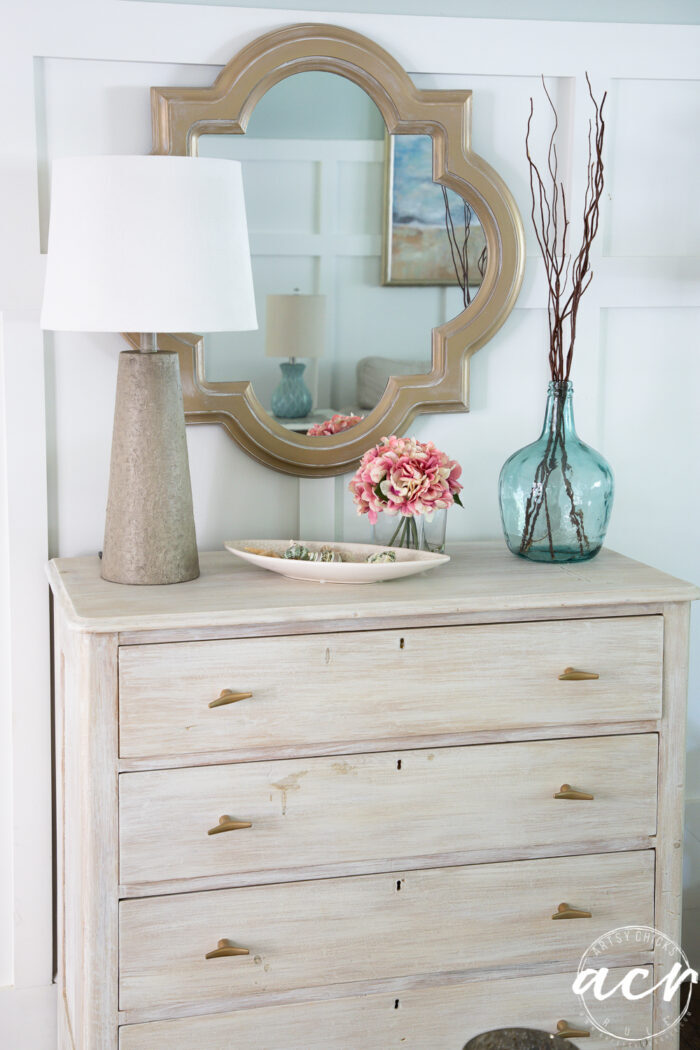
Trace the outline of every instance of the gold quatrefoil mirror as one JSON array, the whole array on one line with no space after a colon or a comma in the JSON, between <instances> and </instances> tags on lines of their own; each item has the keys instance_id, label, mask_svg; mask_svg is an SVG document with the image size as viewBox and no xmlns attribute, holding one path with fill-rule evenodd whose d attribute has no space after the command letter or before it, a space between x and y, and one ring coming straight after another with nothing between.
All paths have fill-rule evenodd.
<instances>
[{"instance_id":1,"label":"gold quatrefoil mirror","mask_svg":"<svg viewBox=\"0 0 700 1050\"><path fill-rule=\"evenodd\" d=\"M468 358L491 338L512 309L521 284L524 262L524 234L515 202L501 178L470 148L470 90L420 90L392 57L368 38L338 27L303 23L271 32L254 41L229 62L210 89L152 89L154 153L228 157L242 162L259 331L161 337L161 347L179 352L187 423L220 423L248 454L271 468L301 477L346 473L384 435L404 432L417 413L468 411ZM337 413L361 418L341 433L312 436L306 431Z\"/></svg>"}]
</instances>

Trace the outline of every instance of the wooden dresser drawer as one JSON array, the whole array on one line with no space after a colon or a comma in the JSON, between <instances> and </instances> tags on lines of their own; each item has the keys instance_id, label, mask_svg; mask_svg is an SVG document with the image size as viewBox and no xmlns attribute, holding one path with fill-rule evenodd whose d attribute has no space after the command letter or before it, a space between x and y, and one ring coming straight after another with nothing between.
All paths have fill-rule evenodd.
<instances>
[{"instance_id":1,"label":"wooden dresser drawer","mask_svg":"<svg viewBox=\"0 0 700 1050\"><path fill-rule=\"evenodd\" d=\"M334 1044L347 1050L460 1050L466 1041L482 1032L501 1027L523 1027L556 1033L558 1021L565 1020L573 1028L591 1033L585 1040L586 1050L610 1050L611 1037L602 1035L591 1024L572 988L575 973L434 985L430 987L320 1001L254 1008L234 1012L123 1026L120 1030L120 1050L231 1050L232 1046L253 1050L328 1050L332 1033ZM611 1032L651 1030L651 999L630 1003L618 992L606 1001L605 1011ZM619 984L627 970L612 969L609 976L610 986Z\"/></svg>"},{"instance_id":2,"label":"wooden dresser drawer","mask_svg":"<svg viewBox=\"0 0 700 1050\"><path fill-rule=\"evenodd\" d=\"M654 720L661 714L663 618L659 616L633 617L436 628L126 646L119 649L120 749L121 758L151 758L227 751L234 758L281 757L372 743L398 747L398 741L489 730ZM561 681L559 677L569 666L600 675L595 681ZM253 697L213 708L209 706L224 690Z\"/></svg>"},{"instance_id":3,"label":"wooden dresser drawer","mask_svg":"<svg viewBox=\"0 0 700 1050\"><path fill-rule=\"evenodd\" d=\"M574 844L578 853L619 846L620 839L645 846L655 833L658 736L653 734L526 742L289 760L121 774L120 781L120 880L123 887L138 887L130 895L148 891L148 884L222 876L238 884L344 872L354 864L375 871L418 865L426 858L441 858L443 863L566 852ZM594 795L593 800L555 799L564 783ZM210 835L222 816L253 825Z\"/></svg>"},{"instance_id":4,"label":"wooden dresser drawer","mask_svg":"<svg viewBox=\"0 0 700 1050\"><path fill-rule=\"evenodd\" d=\"M122 901L120 905L119 975L120 1009L148 1011L197 1005L223 1009L230 1005L256 1005L266 995L415 975L553 962L574 970L583 951L597 937L621 924L653 925L654 853L645 851L423 870L251 887ZM249 956L205 958L222 939L249 950ZM552 921L560 902L590 912L593 917Z\"/></svg>"}]
</instances>

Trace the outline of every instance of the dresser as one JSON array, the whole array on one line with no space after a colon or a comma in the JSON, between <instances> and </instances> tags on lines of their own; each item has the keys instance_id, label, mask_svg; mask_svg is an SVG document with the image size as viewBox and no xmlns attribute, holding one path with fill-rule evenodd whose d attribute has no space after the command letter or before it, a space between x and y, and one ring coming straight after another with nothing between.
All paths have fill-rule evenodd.
<instances>
[{"instance_id":1,"label":"dresser","mask_svg":"<svg viewBox=\"0 0 700 1050\"><path fill-rule=\"evenodd\" d=\"M56 719L59 1047L66 1050L458 1050L469 1038L490 1028L520 1026L550 1031L592 1050L612 1045L592 1024L571 985L582 954L595 939L620 926L650 926L680 940L683 777L689 604L696 588L607 550L589 563L548 566L517 559L498 542L455 545L449 565L417 577L365 587L298 583L251 567L222 552L201 555L201 578L172 587L126 587L102 581L98 558L58 559L48 567L54 600ZM606 1005L611 1031L642 1022L653 1032L669 1009L658 993L636 1003L617 993ZM655 979L669 966L657 944L621 942L606 962L620 979L632 966L653 966Z\"/></svg>"}]
</instances>

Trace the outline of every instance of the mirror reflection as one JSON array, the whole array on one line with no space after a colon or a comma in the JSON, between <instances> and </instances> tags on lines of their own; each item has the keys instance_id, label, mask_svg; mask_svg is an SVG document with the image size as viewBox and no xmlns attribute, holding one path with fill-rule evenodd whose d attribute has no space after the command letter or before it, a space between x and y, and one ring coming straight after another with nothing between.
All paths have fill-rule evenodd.
<instances>
[{"instance_id":1,"label":"mirror reflection","mask_svg":"<svg viewBox=\"0 0 700 1050\"><path fill-rule=\"evenodd\" d=\"M245 135L206 135L199 138L199 155L232 158L242 161L259 331L209 334L205 337L206 378L215 382L250 379L257 399L285 426L303 433L336 415L352 417L334 424L340 430L370 414L381 398L391 375L424 374L430 371L431 328L457 315L476 296L486 265L485 240L476 214L455 194L432 182L432 142L429 136L388 136L379 110L361 88L337 74L313 71L297 74L276 85L257 103Z\"/></svg>"}]
</instances>

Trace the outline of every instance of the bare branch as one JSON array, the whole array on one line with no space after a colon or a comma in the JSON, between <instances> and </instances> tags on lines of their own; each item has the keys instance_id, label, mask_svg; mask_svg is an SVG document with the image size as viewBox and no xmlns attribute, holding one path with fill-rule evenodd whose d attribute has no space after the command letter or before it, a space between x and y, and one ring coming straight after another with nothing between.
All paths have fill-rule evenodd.
<instances>
[{"instance_id":1,"label":"bare branch","mask_svg":"<svg viewBox=\"0 0 700 1050\"><path fill-rule=\"evenodd\" d=\"M461 244L455 227L449 200L447 188L441 185L445 208L445 225L454 269L458 285L461 289L463 302L465 308L469 305L472 299L470 284L470 268L468 250L474 216L473 210L467 201L463 199L463 212L464 232ZM485 246L480 255L477 265L478 271L483 279L487 262L487 250Z\"/></svg>"},{"instance_id":2,"label":"bare branch","mask_svg":"<svg viewBox=\"0 0 700 1050\"><path fill-rule=\"evenodd\" d=\"M536 238L541 251L548 285L548 310L550 341L549 360L553 381L568 380L570 376L580 300L593 279L590 264L591 247L599 227L599 207L604 185L602 156L605 127L603 112L607 92L598 105L593 93L589 77L586 72L588 92L594 107L594 117L589 123L587 176L584 196L581 246L574 257L568 251L569 220L565 187L559 175L556 141L559 123L556 107L543 77L542 86L553 116L553 127L546 152L546 173L549 181L546 186L531 153L530 144L534 105L531 97L525 140L526 155L530 171L531 215Z\"/></svg>"}]
</instances>

